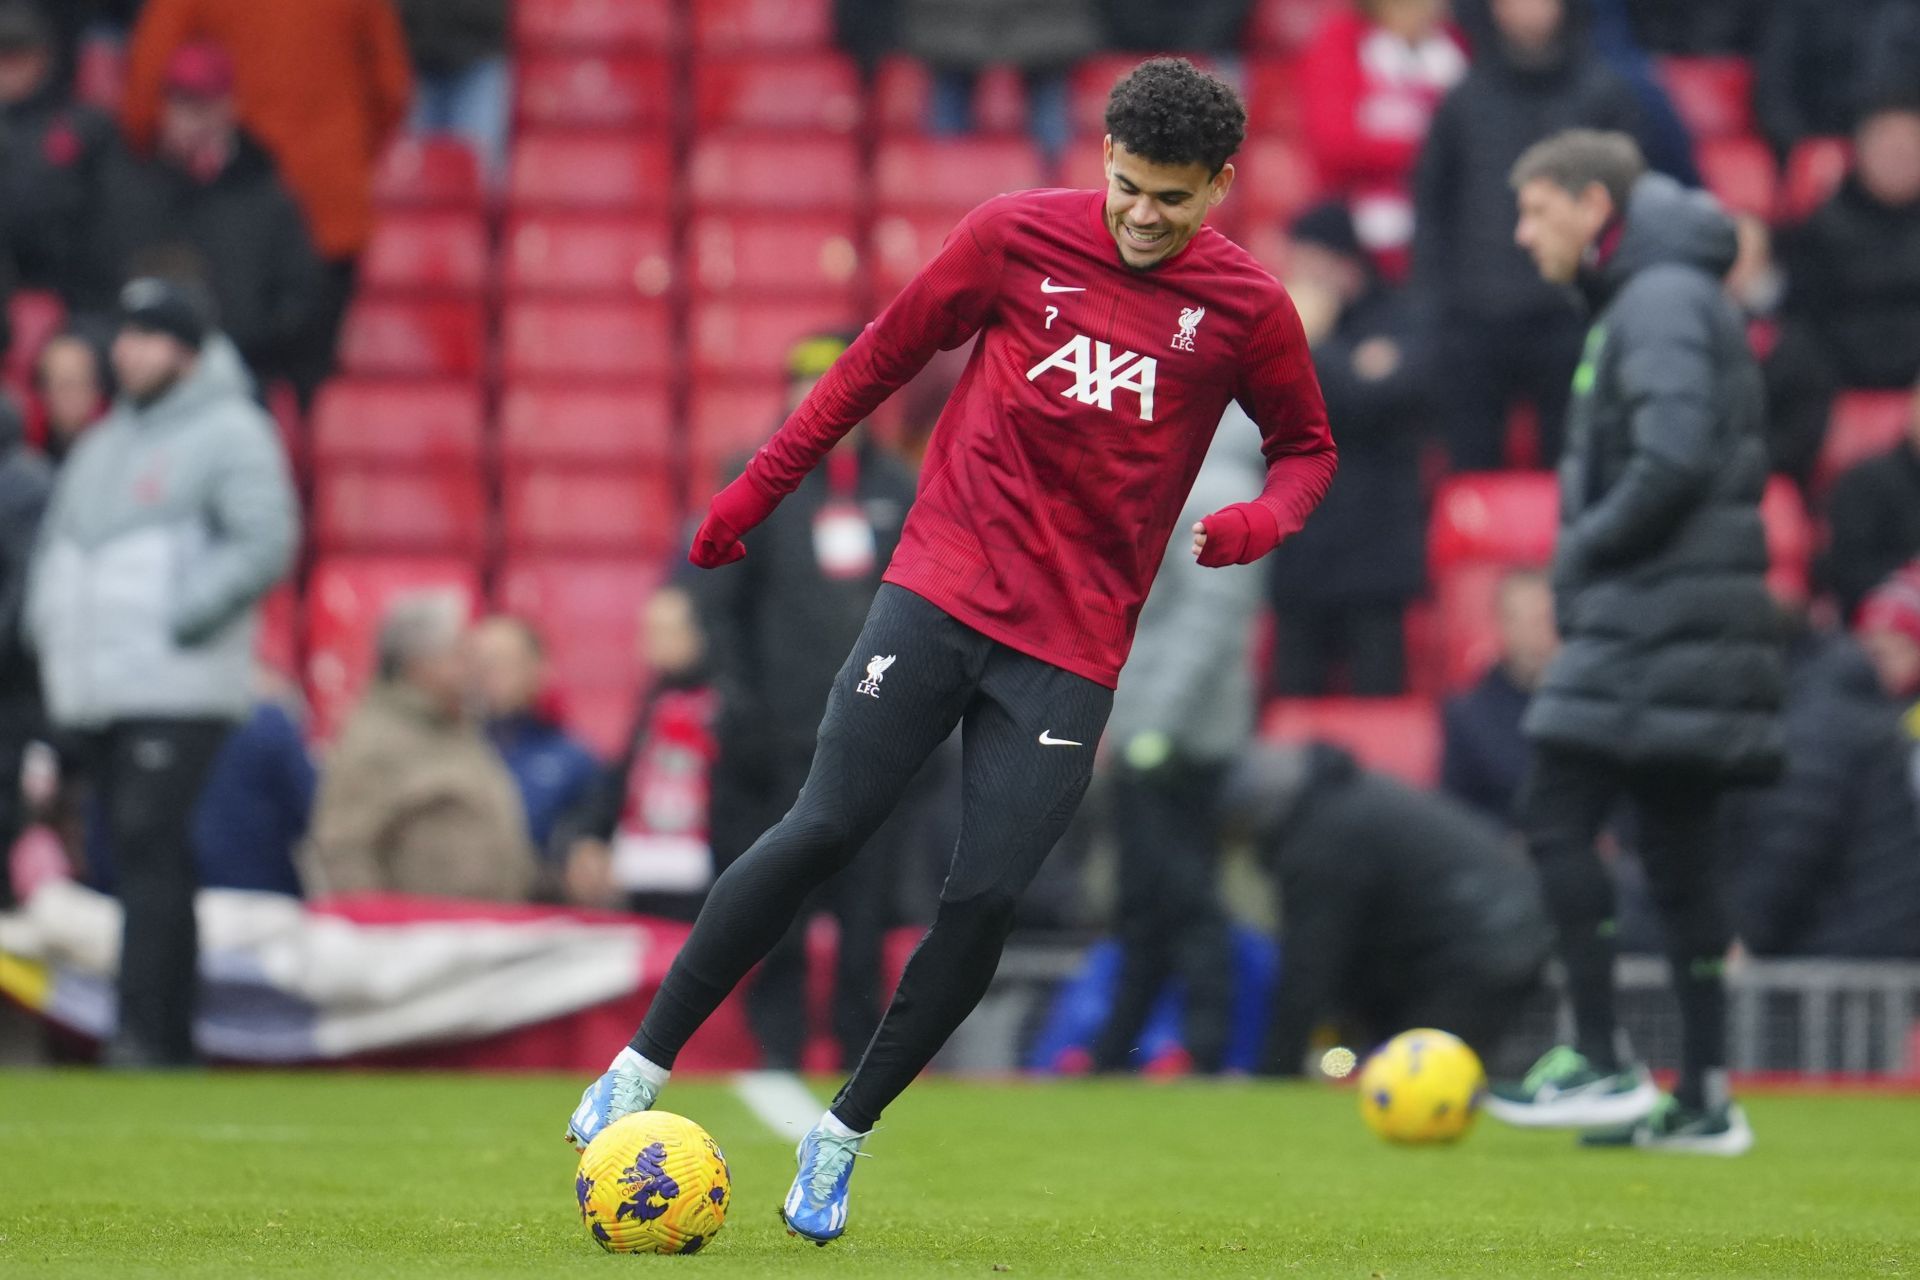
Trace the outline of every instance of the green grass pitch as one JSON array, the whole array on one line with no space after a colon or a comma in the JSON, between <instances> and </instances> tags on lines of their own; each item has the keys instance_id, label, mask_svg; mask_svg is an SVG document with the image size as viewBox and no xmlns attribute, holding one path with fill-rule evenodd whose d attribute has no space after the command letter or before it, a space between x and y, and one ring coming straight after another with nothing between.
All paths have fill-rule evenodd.
<instances>
[{"instance_id":1,"label":"green grass pitch","mask_svg":"<svg viewBox=\"0 0 1920 1280\"><path fill-rule=\"evenodd\" d=\"M1565 1135L1517 1133L1488 1120L1455 1149L1393 1150L1362 1129L1350 1093L1315 1086L923 1082L894 1107L854 1177L851 1235L825 1250L788 1239L774 1214L792 1172L791 1146L757 1122L724 1081L673 1083L665 1104L706 1124L727 1151L736 1180L734 1213L715 1243L693 1259L603 1256L582 1231L572 1199L573 1157L559 1135L582 1081L570 1078L230 1074L153 1078L57 1073L0 1075L0 1277L535 1276L611 1275L916 1277L921 1276L1415 1276L1904 1276L1920 1274L1920 1101L1890 1097L1761 1096L1748 1101L1760 1142L1750 1157L1733 1161L1574 1150Z\"/></svg>"}]
</instances>

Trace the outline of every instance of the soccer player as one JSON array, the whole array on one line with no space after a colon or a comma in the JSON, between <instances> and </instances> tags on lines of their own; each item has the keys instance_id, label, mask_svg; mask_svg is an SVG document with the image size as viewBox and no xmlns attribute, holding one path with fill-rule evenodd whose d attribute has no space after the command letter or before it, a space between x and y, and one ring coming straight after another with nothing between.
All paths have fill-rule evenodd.
<instances>
[{"instance_id":1,"label":"soccer player","mask_svg":"<svg viewBox=\"0 0 1920 1280\"><path fill-rule=\"evenodd\" d=\"M1299 320L1286 291L1250 255L1203 224L1230 189L1246 114L1232 89L1181 59L1150 59L1114 87L1106 113L1106 191L1029 191L991 199L962 219L938 254L843 355L736 481L716 495L690 550L694 564L714 570L748 554L742 542L835 443L940 350L978 341L933 435L915 502L860 637L833 685L809 775L792 809L721 876L631 1044L583 1095L568 1136L582 1147L614 1119L653 1106L681 1047L785 930L806 894L847 863L889 812L923 761L957 724L963 725L963 824L936 914L860 1064L798 1151L800 1170L781 1212L791 1232L823 1244L844 1232L850 1168L883 1109L907 1087L987 990L1012 923L1014 905L1080 803L1139 610L1224 408L1237 400L1260 428L1266 465L1263 489L1194 525L1193 552L1207 567L1253 562L1300 528L1331 482L1336 453Z\"/></svg>"}]
</instances>

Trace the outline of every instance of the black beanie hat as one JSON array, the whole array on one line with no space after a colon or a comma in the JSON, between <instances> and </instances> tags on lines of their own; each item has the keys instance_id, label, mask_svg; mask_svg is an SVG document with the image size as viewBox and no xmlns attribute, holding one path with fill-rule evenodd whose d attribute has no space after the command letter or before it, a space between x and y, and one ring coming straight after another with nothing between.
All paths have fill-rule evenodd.
<instances>
[{"instance_id":1,"label":"black beanie hat","mask_svg":"<svg viewBox=\"0 0 1920 1280\"><path fill-rule=\"evenodd\" d=\"M197 351L212 327L208 307L195 289L155 277L140 277L129 282L122 290L119 301L121 327L164 333Z\"/></svg>"}]
</instances>

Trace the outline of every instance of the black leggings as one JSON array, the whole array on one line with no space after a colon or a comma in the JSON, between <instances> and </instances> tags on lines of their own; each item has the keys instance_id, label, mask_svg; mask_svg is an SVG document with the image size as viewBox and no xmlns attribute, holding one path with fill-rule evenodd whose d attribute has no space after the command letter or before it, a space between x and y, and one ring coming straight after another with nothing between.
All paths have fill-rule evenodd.
<instances>
[{"instance_id":1,"label":"black leggings","mask_svg":"<svg viewBox=\"0 0 1920 1280\"><path fill-rule=\"evenodd\" d=\"M720 876L632 1043L647 1058L665 1067L747 972L778 942L809 893L848 863L889 814L927 757L959 723L963 728L963 806L961 829L934 923L910 961L880 1027L833 1108L840 1121L864 1132L917 1075L986 992L1011 926L1016 901L1060 836L1087 789L1095 748L1111 707L1111 690L989 639L910 591L888 584L879 591L860 638L833 685L808 778L791 810Z\"/></svg>"}]
</instances>

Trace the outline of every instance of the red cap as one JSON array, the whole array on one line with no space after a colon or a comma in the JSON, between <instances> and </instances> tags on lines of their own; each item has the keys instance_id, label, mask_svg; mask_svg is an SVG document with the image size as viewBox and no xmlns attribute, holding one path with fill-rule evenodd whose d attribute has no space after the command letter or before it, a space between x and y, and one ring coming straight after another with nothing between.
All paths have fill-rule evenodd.
<instances>
[{"instance_id":1,"label":"red cap","mask_svg":"<svg viewBox=\"0 0 1920 1280\"><path fill-rule=\"evenodd\" d=\"M165 87L169 92L199 98L221 98L232 93L234 86L234 71L232 61L224 49L215 42L202 40L188 43L175 50L167 65Z\"/></svg>"},{"instance_id":2,"label":"red cap","mask_svg":"<svg viewBox=\"0 0 1920 1280\"><path fill-rule=\"evenodd\" d=\"M1869 595L1861 608L1856 628L1860 632L1894 632L1905 636L1920 646L1920 561L1916 561L1897 572Z\"/></svg>"}]
</instances>

